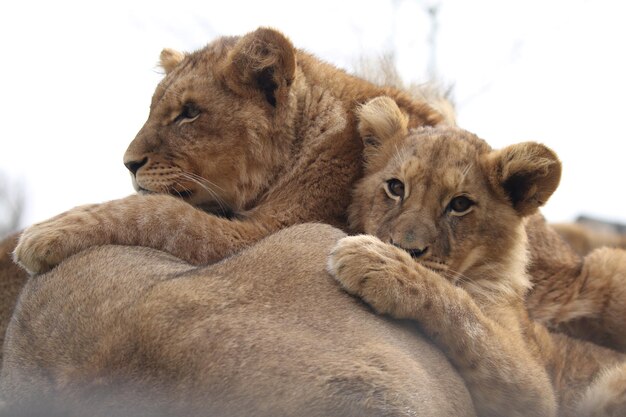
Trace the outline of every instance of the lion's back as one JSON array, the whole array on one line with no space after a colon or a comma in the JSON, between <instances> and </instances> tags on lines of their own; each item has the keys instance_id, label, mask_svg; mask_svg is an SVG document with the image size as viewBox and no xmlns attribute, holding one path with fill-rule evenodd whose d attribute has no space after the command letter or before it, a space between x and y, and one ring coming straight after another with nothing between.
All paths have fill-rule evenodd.
<instances>
[{"instance_id":1,"label":"lion's back","mask_svg":"<svg viewBox=\"0 0 626 417\"><path fill-rule=\"evenodd\" d=\"M212 266L195 268L159 252L140 248L104 247L81 254L26 287L10 330L8 359L2 374L16 385L3 387L9 399L26 399L24 390L31 389L31 400L44 392L56 392L58 398L101 400L103 405L115 403L118 410L149 410L166 414L219 415L472 415L471 402L462 383L443 356L408 325L386 321L343 292L325 272L325 257L342 233L328 226L307 224L284 230L242 253ZM84 276L72 271L85 270L85 264L92 264Z\"/></svg>"}]
</instances>

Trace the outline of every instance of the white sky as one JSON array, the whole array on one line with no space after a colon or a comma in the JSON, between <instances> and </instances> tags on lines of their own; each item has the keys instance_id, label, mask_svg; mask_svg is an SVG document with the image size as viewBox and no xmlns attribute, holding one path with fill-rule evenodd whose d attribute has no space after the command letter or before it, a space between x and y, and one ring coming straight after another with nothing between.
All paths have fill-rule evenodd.
<instances>
[{"instance_id":1,"label":"white sky","mask_svg":"<svg viewBox=\"0 0 626 417\"><path fill-rule=\"evenodd\" d=\"M276 26L291 38L294 44L348 70L363 55L375 57L395 47L399 71L409 81L424 80L429 51L426 43L429 22L424 11L425 1L405 0L355 1L184 1L151 2L23 1L1 2L0 11L0 171L25 186L28 206L23 221L24 225L50 217L77 205L120 198L133 192L128 174L122 164L122 154L147 117L151 93L161 77L155 64L163 46L193 51L220 34L242 34L259 26ZM527 139L543 142L555 149L565 163L562 185L543 211L551 221L567 221L582 213L626 223L622 162L626 156L626 134L622 126L626 94L626 3L618 1L564 1L445 0L429 2L440 5L437 65L444 80L455 85L460 125L489 141L495 148Z\"/></svg>"}]
</instances>

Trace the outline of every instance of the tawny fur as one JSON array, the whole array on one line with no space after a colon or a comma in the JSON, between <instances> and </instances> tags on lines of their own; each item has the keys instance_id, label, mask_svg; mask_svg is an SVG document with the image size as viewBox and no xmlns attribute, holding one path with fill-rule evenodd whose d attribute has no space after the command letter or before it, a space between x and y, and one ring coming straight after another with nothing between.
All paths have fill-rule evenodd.
<instances>
[{"instance_id":1,"label":"tawny fur","mask_svg":"<svg viewBox=\"0 0 626 417\"><path fill-rule=\"evenodd\" d=\"M93 245L112 243L147 246L163 250L196 264L209 263L230 255L281 228L306 221L319 221L348 229L346 212L354 182L361 177L362 149L353 112L368 99L383 94L390 95L408 116L411 127L444 123L445 118L426 103L392 87L379 87L335 68L302 51L294 49L284 35L269 29L261 29L242 37L220 38L201 50L190 54L164 51L162 65L167 74L155 92L148 120L126 152L125 161L135 172L134 180L139 191L145 194L96 206L79 208L31 228L22 237L15 256L33 272L47 270L72 254ZM611 283L615 289L622 284L611 272L592 265L594 258L581 259L537 216L532 218L527 227L530 242L531 278L536 284L527 304L535 317L553 326L584 338L593 327L592 337L610 346L626 347L623 325L624 308L612 294L589 285L590 281L581 271L594 270L593 282ZM17 292L26 276L24 275L1 276ZM0 253L0 264L10 266L11 258ZM578 310L580 294L586 297L584 310ZM571 323L572 311L580 318ZM258 61L249 66L251 57Z\"/></svg>"},{"instance_id":2,"label":"tawny fur","mask_svg":"<svg viewBox=\"0 0 626 417\"><path fill-rule=\"evenodd\" d=\"M368 156L365 177L357 184L349 220L373 236L363 235L341 239L329 258L328 269L348 292L359 296L378 312L398 318L415 320L446 354L464 378L479 416L626 416L626 355L562 335L551 335L545 327L529 319L523 302L530 283L526 274L527 242L524 220L546 202L560 181L561 165L555 154L543 145L525 142L495 152L474 135L455 128L420 128L410 132L400 111L388 97L376 99L364 106L360 113L364 144ZM607 267L620 268L626 266L607 259ZM389 126L402 126L395 131Z\"/></svg>"},{"instance_id":3,"label":"tawny fur","mask_svg":"<svg viewBox=\"0 0 626 417\"><path fill-rule=\"evenodd\" d=\"M327 255L344 233L327 225L309 224L291 227L228 259L207 267L196 267L153 249L116 246L95 247L71 258L52 271L27 282L7 332L5 359L0 377L0 390L8 405L1 416L66 417L192 416L319 417L403 416L408 417L470 417L475 415L466 386L444 356L408 323L391 321L374 314L362 303L345 293L325 271Z\"/></svg>"}]
</instances>

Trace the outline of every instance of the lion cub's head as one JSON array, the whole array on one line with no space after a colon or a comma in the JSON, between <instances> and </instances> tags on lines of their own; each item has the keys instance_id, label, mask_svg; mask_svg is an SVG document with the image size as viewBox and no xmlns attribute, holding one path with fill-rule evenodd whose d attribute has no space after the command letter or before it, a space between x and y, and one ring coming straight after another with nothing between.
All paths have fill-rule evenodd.
<instances>
[{"instance_id":1,"label":"lion cub's head","mask_svg":"<svg viewBox=\"0 0 626 417\"><path fill-rule=\"evenodd\" d=\"M408 130L406 117L389 97L378 97L359 109L359 131L365 146L365 176L357 185L350 213L351 226L404 249L421 263L440 272L454 282L469 281L485 286L502 286L495 279L511 279L509 289L518 292L529 285L524 273L526 237L522 219L536 212L556 189L560 179L561 165L555 153L541 144L528 142L510 146L501 150L493 150L477 136L457 128L440 127Z\"/></svg>"},{"instance_id":2,"label":"lion cub's head","mask_svg":"<svg viewBox=\"0 0 626 417\"><path fill-rule=\"evenodd\" d=\"M289 155L291 135L289 115L294 112L294 98L290 91L296 77L296 51L288 39L275 30L262 28L241 37L220 38L198 51L186 55L166 48L161 54L161 66L166 74L153 95L148 119L126 152L124 162L132 174L135 187L140 192L168 193L180 197L209 211L226 213L245 209L269 186Z\"/></svg>"}]
</instances>

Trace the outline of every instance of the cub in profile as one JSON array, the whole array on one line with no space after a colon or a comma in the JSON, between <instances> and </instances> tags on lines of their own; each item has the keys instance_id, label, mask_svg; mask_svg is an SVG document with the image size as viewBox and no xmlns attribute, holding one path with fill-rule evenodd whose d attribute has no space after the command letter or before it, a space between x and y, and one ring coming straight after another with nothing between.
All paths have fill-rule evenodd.
<instances>
[{"instance_id":1,"label":"cub in profile","mask_svg":"<svg viewBox=\"0 0 626 417\"><path fill-rule=\"evenodd\" d=\"M561 173L561 164L554 152L541 144L526 142L495 151L474 135L456 128L420 128L409 132L406 117L390 98L380 96L361 108L359 129L365 148L366 165L364 178L357 183L349 213L351 226L370 234L344 238L335 247L328 260L328 269L348 292L358 296L380 313L403 319L414 319L446 354L465 380L479 416L626 416L626 355L595 345L549 332L545 327L529 318L525 305L525 297L531 285L526 269L528 256L526 222L547 200L557 187Z\"/></svg>"}]
</instances>

